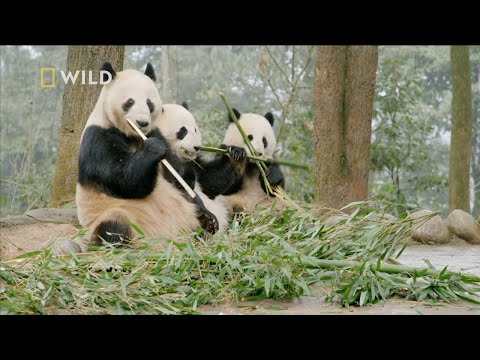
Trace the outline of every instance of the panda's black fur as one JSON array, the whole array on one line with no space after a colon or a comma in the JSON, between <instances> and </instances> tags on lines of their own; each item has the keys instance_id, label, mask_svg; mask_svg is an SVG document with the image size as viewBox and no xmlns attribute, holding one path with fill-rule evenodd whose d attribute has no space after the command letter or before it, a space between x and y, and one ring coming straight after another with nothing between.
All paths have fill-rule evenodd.
<instances>
[{"instance_id":1,"label":"panda's black fur","mask_svg":"<svg viewBox=\"0 0 480 360\"><path fill-rule=\"evenodd\" d=\"M201 155L196 161L194 168L198 181L201 185L204 193L210 198L212 199L221 194L226 194L238 180L238 179L243 177L247 164L246 151L242 148L234 146L225 146L223 143L220 148L227 150L228 154L219 154L212 160L205 160Z\"/></svg>"},{"instance_id":2,"label":"panda's black fur","mask_svg":"<svg viewBox=\"0 0 480 360\"><path fill-rule=\"evenodd\" d=\"M85 187L91 186L102 192L114 197L127 199L136 198L144 198L152 192L156 184L158 172L158 164L161 159L165 158L168 148L162 137L152 137L151 133L144 144L142 139L137 136L127 136L115 128L104 129L98 126L90 126L84 131L80 149L78 182ZM141 148L133 154L129 149L133 146Z\"/></svg>"}]
</instances>

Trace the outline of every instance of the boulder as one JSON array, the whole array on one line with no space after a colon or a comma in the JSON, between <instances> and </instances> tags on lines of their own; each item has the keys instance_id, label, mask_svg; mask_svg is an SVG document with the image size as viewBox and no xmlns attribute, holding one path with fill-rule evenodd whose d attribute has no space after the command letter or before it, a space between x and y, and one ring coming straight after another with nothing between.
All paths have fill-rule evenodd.
<instances>
[{"instance_id":1,"label":"boulder","mask_svg":"<svg viewBox=\"0 0 480 360\"><path fill-rule=\"evenodd\" d=\"M55 255L74 254L79 253L82 251L81 247L75 242L74 242L68 238L63 236L58 237L52 241L48 242L45 246L45 247L49 247L50 246L52 250Z\"/></svg>"},{"instance_id":2,"label":"boulder","mask_svg":"<svg viewBox=\"0 0 480 360\"><path fill-rule=\"evenodd\" d=\"M409 219L410 218L414 219L413 224L413 229L412 233L411 238L415 241L426 244L445 244L450 242L451 238L448 228L446 224L439 215L434 216L425 222L424 219L418 219L423 217L432 213L431 211L427 210L420 210L409 215Z\"/></svg>"},{"instance_id":3,"label":"boulder","mask_svg":"<svg viewBox=\"0 0 480 360\"><path fill-rule=\"evenodd\" d=\"M447 224L449 229L451 233L460 238L472 244L480 244L480 223L474 219L471 215L464 211L459 209L454 209L450 214L447 219Z\"/></svg>"}]
</instances>

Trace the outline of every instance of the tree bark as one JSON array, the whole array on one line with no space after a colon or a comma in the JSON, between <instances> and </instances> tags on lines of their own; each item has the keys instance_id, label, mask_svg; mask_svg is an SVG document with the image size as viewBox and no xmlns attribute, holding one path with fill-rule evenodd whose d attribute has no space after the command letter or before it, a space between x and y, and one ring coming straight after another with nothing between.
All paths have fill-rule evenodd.
<instances>
[{"instance_id":1,"label":"tree bark","mask_svg":"<svg viewBox=\"0 0 480 360\"><path fill-rule=\"evenodd\" d=\"M78 158L80 143L80 138L88 118L95 105L103 85L96 85L82 84L80 73L75 84L69 83L65 85L65 90L63 100L63 108L55 171L49 196L49 207L57 207L74 200L78 173ZM88 81L88 70L92 71L93 81L98 81L100 66L104 62L109 60L116 72L123 70L124 46L69 46L67 58L67 72L86 71L86 81Z\"/></svg>"},{"instance_id":2,"label":"tree bark","mask_svg":"<svg viewBox=\"0 0 480 360\"><path fill-rule=\"evenodd\" d=\"M317 50L317 61L315 73L314 100L314 109L315 121L313 139L315 165L316 201L335 208L340 208L354 201L362 200L368 198L368 165L370 154L371 127L378 53L378 46L318 46Z\"/></svg>"},{"instance_id":3,"label":"tree bark","mask_svg":"<svg viewBox=\"0 0 480 360\"><path fill-rule=\"evenodd\" d=\"M177 67L176 46L162 46L162 52L161 56L162 62L162 88L163 96L162 101L165 103L177 103Z\"/></svg>"},{"instance_id":4,"label":"tree bark","mask_svg":"<svg viewBox=\"0 0 480 360\"><path fill-rule=\"evenodd\" d=\"M452 123L450 153L449 192L449 211L460 209L470 213L469 192L470 168L472 128L472 104L470 70L469 51L468 46L451 46L452 99Z\"/></svg>"},{"instance_id":5,"label":"tree bark","mask_svg":"<svg viewBox=\"0 0 480 360\"><path fill-rule=\"evenodd\" d=\"M473 129L472 138L472 155L471 159L473 184L473 193L474 201L473 206L472 213L474 217L480 217L480 72L477 68L476 74L474 74L473 78L476 78L478 87L475 92L476 92L476 96L471 96L474 98L473 103L473 122L472 131Z\"/></svg>"}]
</instances>

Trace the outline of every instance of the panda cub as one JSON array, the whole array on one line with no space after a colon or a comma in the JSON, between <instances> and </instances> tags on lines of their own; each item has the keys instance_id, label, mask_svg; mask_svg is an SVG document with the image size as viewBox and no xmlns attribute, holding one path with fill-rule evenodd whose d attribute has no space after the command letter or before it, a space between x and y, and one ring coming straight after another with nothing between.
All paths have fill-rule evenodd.
<instances>
[{"instance_id":1,"label":"panda cub","mask_svg":"<svg viewBox=\"0 0 480 360\"><path fill-rule=\"evenodd\" d=\"M169 181L166 169L158 163L165 158L174 166L181 162L170 149L167 142L159 130L159 124L162 120L164 109L157 89L154 83L155 75L152 65L148 64L145 73L130 69L116 73L110 63L105 63L101 69L110 72L112 80L102 88L100 95L82 133L79 158L79 173L76 198L78 217L81 225L92 232L90 239L91 244L99 245L104 241L118 244L127 242L135 236L131 224L137 225L144 233L147 238L156 237L175 238L181 229L192 231L201 225L205 228L218 228L217 218L201 204L195 204L186 198L185 193L177 188L173 182ZM128 122L127 118L133 120L148 138L144 142Z\"/></svg>"},{"instance_id":2,"label":"panda cub","mask_svg":"<svg viewBox=\"0 0 480 360\"><path fill-rule=\"evenodd\" d=\"M193 116L188 109L188 104L184 101L181 106L176 104L163 104L164 113L158 126L161 133L165 138L169 147L183 163L176 163L175 168L183 173L183 178L195 191L209 210L217 217L219 224L219 232L223 232L227 228L228 222L228 204L221 194L227 190L244 170L246 166L246 153L245 149L233 146L229 147L226 155L218 155L212 160L204 159L199 153L202 142L201 133Z\"/></svg>"},{"instance_id":3,"label":"panda cub","mask_svg":"<svg viewBox=\"0 0 480 360\"><path fill-rule=\"evenodd\" d=\"M262 177L255 163L250 163L240 175L236 175L235 181L223 193L230 206L232 211L236 212L247 211L252 211L257 204L266 204L271 201L273 194L267 194L267 190ZM274 119L273 114L269 112L263 116L251 113L240 114L235 108L233 110L235 114L258 156L266 160L273 159L273 155L276 145L276 140L273 129ZM230 115L227 116L231 123L227 130L223 143L228 145L241 147L250 153L238 129ZM285 180L282 172L278 164L273 164L268 166L266 173L267 179L272 186L280 185L283 188L285 184Z\"/></svg>"}]
</instances>

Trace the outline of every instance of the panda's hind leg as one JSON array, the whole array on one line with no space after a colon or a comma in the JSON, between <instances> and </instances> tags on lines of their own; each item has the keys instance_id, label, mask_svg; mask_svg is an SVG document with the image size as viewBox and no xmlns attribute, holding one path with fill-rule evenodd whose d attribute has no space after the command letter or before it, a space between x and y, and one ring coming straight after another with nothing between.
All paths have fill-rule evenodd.
<instances>
[{"instance_id":1,"label":"panda's hind leg","mask_svg":"<svg viewBox=\"0 0 480 360\"><path fill-rule=\"evenodd\" d=\"M124 246L128 245L132 237L132 230L130 225L126 218L121 216L117 216L110 219L102 221L94 230L90 239L90 244L94 246L101 246L105 242L112 244L116 246Z\"/></svg>"}]
</instances>

